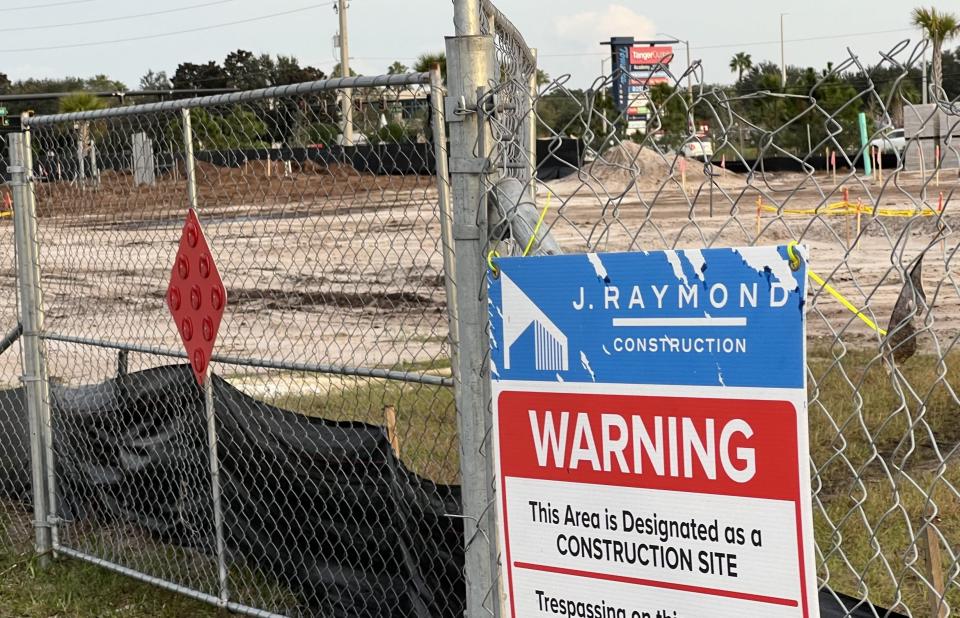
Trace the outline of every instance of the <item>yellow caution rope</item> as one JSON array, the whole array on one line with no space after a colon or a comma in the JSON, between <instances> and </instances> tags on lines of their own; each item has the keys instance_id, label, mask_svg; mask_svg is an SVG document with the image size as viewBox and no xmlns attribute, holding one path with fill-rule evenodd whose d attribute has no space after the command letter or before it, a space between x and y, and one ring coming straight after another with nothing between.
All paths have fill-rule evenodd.
<instances>
[{"instance_id":1,"label":"yellow caution rope","mask_svg":"<svg viewBox=\"0 0 960 618\"><path fill-rule=\"evenodd\" d=\"M807 275L838 301L842 305L857 316L868 326L873 330L883 336L887 336L887 331L878 326L866 315L849 301L838 291L830 285L821 277L807 267ZM794 248L797 243L793 240L787 247L790 263L792 268L799 268L800 256L795 252Z\"/></svg>"}]
</instances>

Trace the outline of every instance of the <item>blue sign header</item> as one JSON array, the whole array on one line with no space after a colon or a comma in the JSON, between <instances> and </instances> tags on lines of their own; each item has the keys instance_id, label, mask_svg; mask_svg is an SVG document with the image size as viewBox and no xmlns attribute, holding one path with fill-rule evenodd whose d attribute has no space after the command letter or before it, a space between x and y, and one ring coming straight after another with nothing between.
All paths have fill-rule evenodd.
<instances>
[{"instance_id":1,"label":"blue sign header","mask_svg":"<svg viewBox=\"0 0 960 618\"><path fill-rule=\"evenodd\" d=\"M803 259L797 272L790 269L786 246L549 256L499 259L500 277L490 277L491 369L494 380L556 381L678 385L800 388L804 383L804 315L806 263Z\"/></svg>"}]
</instances>

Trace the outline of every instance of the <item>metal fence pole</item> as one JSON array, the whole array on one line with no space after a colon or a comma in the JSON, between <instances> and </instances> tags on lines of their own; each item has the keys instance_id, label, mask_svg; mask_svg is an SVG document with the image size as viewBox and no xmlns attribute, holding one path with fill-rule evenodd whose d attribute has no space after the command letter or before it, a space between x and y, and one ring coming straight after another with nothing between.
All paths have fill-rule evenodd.
<instances>
[{"instance_id":1,"label":"metal fence pole","mask_svg":"<svg viewBox=\"0 0 960 618\"><path fill-rule=\"evenodd\" d=\"M444 92L443 81L439 65L431 68L430 77L431 93L430 97L433 117L432 122L439 215L446 301L447 307L448 327L452 349L451 366L456 369L456 354L459 343L459 335L457 327L456 280L455 259L453 244L453 217L451 207L446 121L444 106Z\"/></svg>"},{"instance_id":2,"label":"metal fence pole","mask_svg":"<svg viewBox=\"0 0 960 618\"><path fill-rule=\"evenodd\" d=\"M21 316L23 328L23 380L31 442L32 484L36 552L40 555L40 566L47 566L56 540L54 515L55 495L49 390L40 335L43 329L43 314L38 255L36 213L32 182L32 155L29 132L8 135L10 160L8 167L10 173L14 205L14 228Z\"/></svg>"},{"instance_id":3,"label":"metal fence pole","mask_svg":"<svg viewBox=\"0 0 960 618\"><path fill-rule=\"evenodd\" d=\"M187 190L189 207L196 209L197 205L196 178L193 144L193 137L191 117L191 113L189 108L185 108L181 110L184 150L185 173L187 184Z\"/></svg>"},{"instance_id":4,"label":"metal fence pole","mask_svg":"<svg viewBox=\"0 0 960 618\"><path fill-rule=\"evenodd\" d=\"M535 107L536 103L538 85L537 80L538 76L537 63L537 49L531 49L534 62L528 81L528 86L522 101L522 110L526 111L524 118L524 137L529 175L528 179L531 189L531 195L536 204L535 181L537 169L537 155L536 151L537 139L537 116Z\"/></svg>"},{"instance_id":5,"label":"metal fence pole","mask_svg":"<svg viewBox=\"0 0 960 618\"><path fill-rule=\"evenodd\" d=\"M490 435L491 426L489 385L487 313L484 251L487 245L487 219L484 178L489 167L488 152L491 141L478 112L478 91L487 87L493 77L495 63L493 37L479 35L479 6L477 0L458 0L455 4L456 37L447 38L449 102L454 113L446 113L450 124L450 167L453 204L453 222L459 345L456 359L458 379L456 393L461 454L461 480L465 534L465 571L467 594L467 616L472 618L499 613L499 596L497 590L497 543Z\"/></svg>"},{"instance_id":6,"label":"metal fence pole","mask_svg":"<svg viewBox=\"0 0 960 618\"><path fill-rule=\"evenodd\" d=\"M212 370L208 364L207 374L203 384L204 398L204 408L207 422L208 444L208 451L215 539L215 546L218 569L219 597L221 607L225 607L229 601L228 573L226 562L226 551L224 538L217 428L212 381ZM197 209L198 204L196 182L195 161L193 147L193 137L190 108L181 109L183 131L184 153L188 200L190 208Z\"/></svg>"}]
</instances>

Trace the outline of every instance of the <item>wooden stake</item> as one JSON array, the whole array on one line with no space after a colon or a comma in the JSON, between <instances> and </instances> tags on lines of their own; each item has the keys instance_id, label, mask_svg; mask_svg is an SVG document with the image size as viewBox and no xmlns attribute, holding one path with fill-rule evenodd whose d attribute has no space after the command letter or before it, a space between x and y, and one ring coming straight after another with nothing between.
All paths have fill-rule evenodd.
<instances>
[{"instance_id":1,"label":"wooden stake","mask_svg":"<svg viewBox=\"0 0 960 618\"><path fill-rule=\"evenodd\" d=\"M934 510L931 504L925 508L925 518L926 522L925 533L921 542L926 569L926 577L928 584L928 596L931 612L930 616L937 618L942 618L946 616L946 609L947 605L944 596L945 589L939 538L936 532L935 525L939 523L940 519L934 515Z\"/></svg>"},{"instance_id":2,"label":"wooden stake","mask_svg":"<svg viewBox=\"0 0 960 618\"><path fill-rule=\"evenodd\" d=\"M941 165L940 154L940 146L935 144L935 152L936 166L935 171L935 184L938 189L940 185L940 169Z\"/></svg>"},{"instance_id":3,"label":"wooden stake","mask_svg":"<svg viewBox=\"0 0 960 618\"><path fill-rule=\"evenodd\" d=\"M882 154L880 151L879 146L878 148L877 161L878 179L881 184L883 181L882 156Z\"/></svg>"},{"instance_id":4,"label":"wooden stake","mask_svg":"<svg viewBox=\"0 0 960 618\"><path fill-rule=\"evenodd\" d=\"M686 158L681 158L679 164L681 176L682 189L685 196L687 194L686 171Z\"/></svg>"},{"instance_id":5,"label":"wooden stake","mask_svg":"<svg viewBox=\"0 0 960 618\"><path fill-rule=\"evenodd\" d=\"M938 232L941 238L941 250L944 261L946 257L945 240L943 219L942 215L944 206L944 196L942 190L939 194L938 207Z\"/></svg>"},{"instance_id":6,"label":"wooden stake","mask_svg":"<svg viewBox=\"0 0 960 618\"><path fill-rule=\"evenodd\" d=\"M861 215L862 211L860 198L858 200L856 218L856 239L854 249L858 246L861 233Z\"/></svg>"},{"instance_id":7,"label":"wooden stake","mask_svg":"<svg viewBox=\"0 0 960 618\"><path fill-rule=\"evenodd\" d=\"M756 235L758 239L761 232L761 219L762 199L759 195L757 198L756 219Z\"/></svg>"},{"instance_id":8,"label":"wooden stake","mask_svg":"<svg viewBox=\"0 0 960 618\"><path fill-rule=\"evenodd\" d=\"M846 241L846 246L848 247L848 251L852 247L851 242L851 225L850 218L844 214L845 225Z\"/></svg>"},{"instance_id":9,"label":"wooden stake","mask_svg":"<svg viewBox=\"0 0 960 618\"><path fill-rule=\"evenodd\" d=\"M399 459L400 457L400 449L399 440L396 429L396 411L394 405L386 405L384 408L385 423L389 441L395 456Z\"/></svg>"},{"instance_id":10,"label":"wooden stake","mask_svg":"<svg viewBox=\"0 0 960 618\"><path fill-rule=\"evenodd\" d=\"M831 151L830 160L830 164L832 168L832 181L835 186L836 182L836 151Z\"/></svg>"}]
</instances>

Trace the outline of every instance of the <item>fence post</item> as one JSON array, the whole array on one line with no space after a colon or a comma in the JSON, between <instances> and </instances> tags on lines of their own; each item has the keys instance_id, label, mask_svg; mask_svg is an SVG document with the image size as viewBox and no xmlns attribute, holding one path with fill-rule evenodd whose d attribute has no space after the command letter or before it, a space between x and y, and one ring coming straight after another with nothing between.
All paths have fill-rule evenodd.
<instances>
[{"instance_id":1,"label":"fence post","mask_svg":"<svg viewBox=\"0 0 960 618\"><path fill-rule=\"evenodd\" d=\"M438 193L438 209L440 226L445 289L452 368L456 370L456 354L459 338L457 327L456 282L455 258L453 248L453 229L448 160L447 132L444 105L445 90L439 65L435 65L430 72L432 127L433 134L436 178Z\"/></svg>"},{"instance_id":2,"label":"fence post","mask_svg":"<svg viewBox=\"0 0 960 618\"><path fill-rule=\"evenodd\" d=\"M453 240L455 260L458 344L456 358L456 394L461 452L461 479L465 544L466 617L499 616L500 602L497 586L497 535L492 464L492 446L488 439L491 428L488 354L489 350L485 276L485 249L487 245L487 214L485 187L491 141L478 109L478 91L487 87L494 75L494 37L480 35L480 0L456 0L454 4L455 37L447 38L449 105L447 116L450 127L450 167L453 215Z\"/></svg>"},{"instance_id":3,"label":"fence post","mask_svg":"<svg viewBox=\"0 0 960 618\"><path fill-rule=\"evenodd\" d=\"M218 439L212 380L212 371L209 363L203 385L204 401L204 410L207 422L208 450L216 554L218 569L218 577L220 606L225 608L229 600L228 576L224 535L218 448ZM196 210L198 205L191 114L189 108L183 108L181 112L182 117L185 170L189 208Z\"/></svg>"},{"instance_id":4,"label":"fence post","mask_svg":"<svg viewBox=\"0 0 960 618\"><path fill-rule=\"evenodd\" d=\"M32 153L29 129L22 133L9 134L9 163L14 206L14 231L23 340L22 374L30 430L35 546L41 568L48 566L51 554L56 544L55 493L49 389L44 355L40 335L43 329L43 313L39 263L36 212L32 181Z\"/></svg>"},{"instance_id":5,"label":"fence post","mask_svg":"<svg viewBox=\"0 0 960 618\"><path fill-rule=\"evenodd\" d=\"M537 49L531 49L534 62L530 70L527 87L522 100L523 107L521 113L525 112L523 126L528 169L528 180L533 201L536 206L536 188L537 154L537 116L535 107L537 98L538 85L537 80L538 74Z\"/></svg>"}]
</instances>

